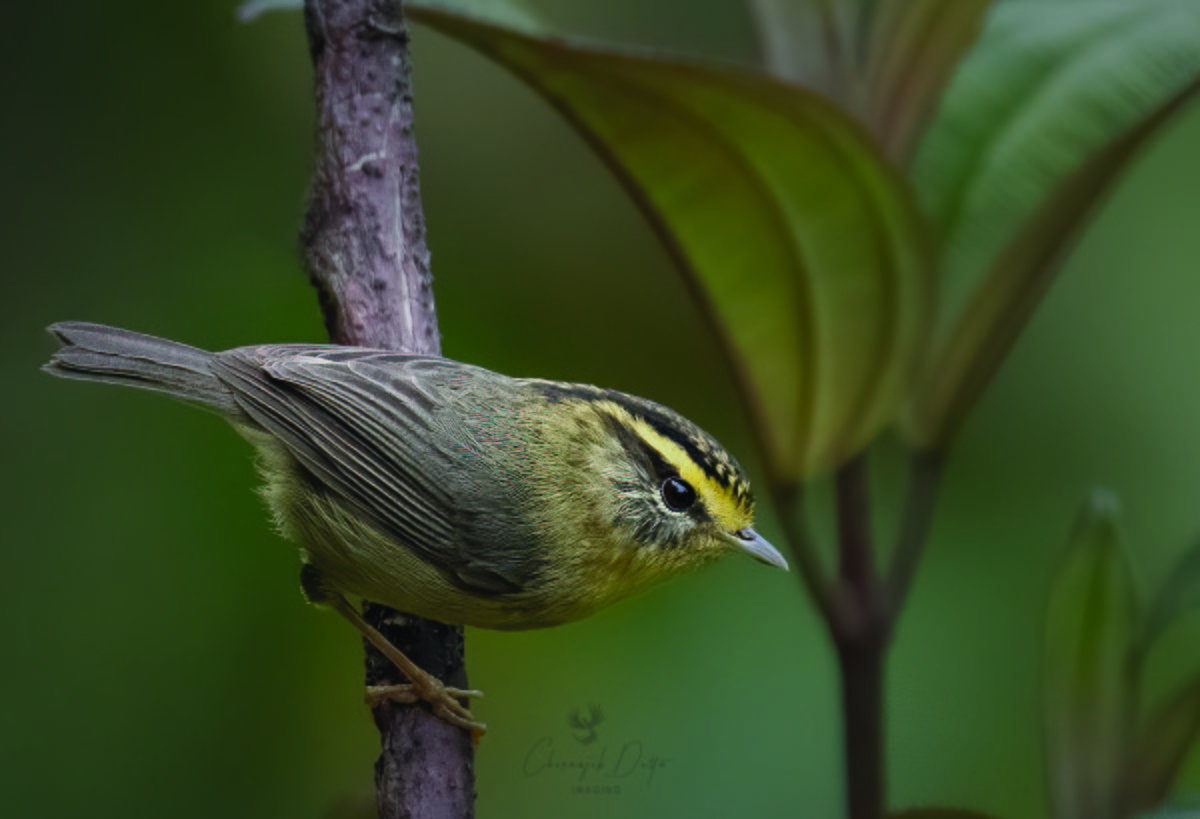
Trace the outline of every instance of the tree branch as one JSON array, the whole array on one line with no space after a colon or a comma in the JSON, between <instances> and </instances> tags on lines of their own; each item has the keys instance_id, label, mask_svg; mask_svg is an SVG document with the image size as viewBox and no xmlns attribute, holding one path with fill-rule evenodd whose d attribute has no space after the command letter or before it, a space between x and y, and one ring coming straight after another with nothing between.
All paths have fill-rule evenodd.
<instances>
[{"instance_id":1,"label":"tree branch","mask_svg":"<svg viewBox=\"0 0 1200 819\"><path fill-rule=\"evenodd\" d=\"M315 72L318 147L309 207L301 237L304 260L319 295L329 335L341 343L439 355L440 347L419 186L419 170L414 132L408 36L400 0L305 0L305 20Z\"/></svg>"},{"instance_id":2,"label":"tree branch","mask_svg":"<svg viewBox=\"0 0 1200 819\"><path fill-rule=\"evenodd\" d=\"M839 544L839 622L835 623L833 635L839 661L843 716L846 802L848 819L882 819L886 805L886 785L884 765L885 717L883 698L887 651L891 634L891 614L885 603L873 548L866 454L860 454L840 469L836 478L836 492Z\"/></svg>"},{"instance_id":3,"label":"tree branch","mask_svg":"<svg viewBox=\"0 0 1200 819\"><path fill-rule=\"evenodd\" d=\"M303 259L319 297L329 336L336 343L438 354L440 347L419 186L419 172L414 132L408 36L400 0L305 0L305 20L313 65L317 108L317 151L309 206L301 236ZM453 819L473 816L474 790L473 746L469 733L437 719L424 707L385 702L372 713L381 735L382 752L375 768L379 819L434 817ZM453 687L466 688L462 628L427 621L367 602L364 607L365 618L417 664ZM396 668L367 645L366 676L368 685L403 683Z\"/></svg>"}]
</instances>

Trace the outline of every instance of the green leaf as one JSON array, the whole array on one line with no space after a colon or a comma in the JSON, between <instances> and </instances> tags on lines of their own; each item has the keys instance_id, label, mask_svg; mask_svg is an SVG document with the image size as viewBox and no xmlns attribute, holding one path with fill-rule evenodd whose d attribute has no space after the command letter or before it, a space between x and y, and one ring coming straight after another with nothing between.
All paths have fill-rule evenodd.
<instances>
[{"instance_id":1,"label":"green leaf","mask_svg":"<svg viewBox=\"0 0 1200 819\"><path fill-rule=\"evenodd\" d=\"M1057 819L1116 819L1116 786L1123 776L1123 763L1133 711L1129 657L1138 612L1132 581L1116 530L1117 502L1110 494L1097 491L1081 511L1064 564L1054 583L1048 612L1045 653L1045 722L1051 790Z\"/></svg>"},{"instance_id":2,"label":"green leaf","mask_svg":"<svg viewBox=\"0 0 1200 819\"><path fill-rule=\"evenodd\" d=\"M1195 679L1157 709L1148 721L1130 756L1122 791L1121 804L1130 811L1151 809L1165 801L1178 771L1200 734L1200 679ZM1193 816L1200 817L1200 812L1193 812Z\"/></svg>"},{"instance_id":3,"label":"green leaf","mask_svg":"<svg viewBox=\"0 0 1200 819\"><path fill-rule=\"evenodd\" d=\"M1154 597L1142 636L1144 650L1148 651L1153 643L1163 632L1180 619L1200 609L1200 543L1196 543L1183 554Z\"/></svg>"},{"instance_id":4,"label":"green leaf","mask_svg":"<svg viewBox=\"0 0 1200 819\"><path fill-rule=\"evenodd\" d=\"M538 16L527 8L525 0L405 0L404 5L409 18L420 22L424 13L447 17L461 16L481 23L485 22L532 34L540 32L544 27Z\"/></svg>"},{"instance_id":5,"label":"green leaf","mask_svg":"<svg viewBox=\"0 0 1200 819\"><path fill-rule=\"evenodd\" d=\"M467 14L526 31L537 31L543 28L539 18L524 6L522 0L425 0L425 5L431 8L440 7L446 11ZM251 21L265 13L275 11L298 11L303 9L304 0L244 0L237 12L239 20L246 22Z\"/></svg>"},{"instance_id":6,"label":"green leaf","mask_svg":"<svg viewBox=\"0 0 1200 819\"><path fill-rule=\"evenodd\" d=\"M906 165L915 143L937 103L952 72L981 29L983 17L995 0L746 0L758 31L764 67L775 75L818 91L863 122L884 147L887 155Z\"/></svg>"},{"instance_id":7,"label":"green leaf","mask_svg":"<svg viewBox=\"0 0 1200 819\"><path fill-rule=\"evenodd\" d=\"M975 41L994 0L881 0L871 23L871 32L865 62L866 124L883 144L888 155L903 165L907 165L912 152L960 60Z\"/></svg>"},{"instance_id":8,"label":"green leaf","mask_svg":"<svg viewBox=\"0 0 1200 819\"><path fill-rule=\"evenodd\" d=\"M1200 734L1200 677L1186 685L1157 709L1143 728L1131 757L1123 792L1124 804L1132 810L1146 810L1162 803L1181 765ZM1200 608L1200 542L1184 553L1155 595L1135 646L1134 659L1138 666L1133 669L1134 673L1141 673L1147 657L1160 636L1177 621Z\"/></svg>"},{"instance_id":9,"label":"green leaf","mask_svg":"<svg viewBox=\"0 0 1200 819\"><path fill-rule=\"evenodd\" d=\"M841 0L746 0L757 30L764 68L777 77L805 86L835 101L845 103L849 101L856 81L859 64L857 50L861 11L860 3Z\"/></svg>"},{"instance_id":10,"label":"green leaf","mask_svg":"<svg viewBox=\"0 0 1200 819\"><path fill-rule=\"evenodd\" d=\"M941 317L930 363L915 403L910 433L919 446L938 447L947 443L994 374L1053 279L1077 235L1138 150L1200 85L1200 4L1193 0L1157 0L1050 3L1006 2L995 8L982 37L964 62L921 145L915 169L916 184L945 241Z\"/></svg>"},{"instance_id":11,"label":"green leaf","mask_svg":"<svg viewBox=\"0 0 1200 819\"><path fill-rule=\"evenodd\" d=\"M587 49L553 39L533 37L411 2L409 15L485 53L525 81L567 119L617 175L674 256L729 355L774 477L791 481L831 469L862 448L893 419L908 390L930 317L933 286L931 261L923 223L904 182L882 160L860 129L841 112L811 92L753 73Z\"/></svg>"},{"instance_id":12,"label":"green leaf","mask_svg":"<svg viewBox=\"0 0 1200 819\"><path fill-rule=\"evenodd\" d=\"M240 21L247 22L254 20L263 14L275 11L297 11L303 9L303 0L246 0L237 8L237 16Z\"/></svg>"}]
</instances>

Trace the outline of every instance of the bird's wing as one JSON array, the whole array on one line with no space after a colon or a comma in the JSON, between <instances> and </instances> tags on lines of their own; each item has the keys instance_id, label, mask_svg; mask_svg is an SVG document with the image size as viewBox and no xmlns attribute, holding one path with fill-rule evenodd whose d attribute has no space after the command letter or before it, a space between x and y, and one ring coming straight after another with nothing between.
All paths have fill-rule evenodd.
<instances>
[{"instance_id":1,"label":"bird's wing","mask_svg":"<svg viewBox=\"0 0 1200 819\"><path fill-rule=\"evenodd\" d=\"M385 533L432 564L446 570L460 586L485 595L520 592L521 585L511 572L493 570L465 538L456 503L446 488L446 476L462 466L458 455L447 444L447 430L440 428L436 410L446 402L445 392L468 377L471 367L444 359L359 349L282 345L236 349L218 355L213 370L233 391L240 406L258 424L277 437L311 474L370 518Z\"/></svg>"}]
</instances>

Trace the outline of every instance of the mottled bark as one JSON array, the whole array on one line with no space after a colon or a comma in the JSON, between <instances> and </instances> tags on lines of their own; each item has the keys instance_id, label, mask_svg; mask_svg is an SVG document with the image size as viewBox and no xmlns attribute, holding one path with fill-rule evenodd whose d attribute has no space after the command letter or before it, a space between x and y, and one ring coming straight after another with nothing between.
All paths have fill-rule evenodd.
<instances>
[{"instance_id":1,"label":"mottled bark","mask_svg":"<svg viewBox=\"0 0 1200 819\"><path fill-rule=\"evenodd\" d=\"M317 152L309 205L301 238L304 261L317 292L332 342L435 354L440 350L419 188L419 172L414 131L408 36L399 0L305 0L305 19L313 64L317 107ZM404 817L454 819L473 816L474 792L473 746L469 733L436 719L426 707L386 703L373 712L383 748L376 766L377 801L380 819ZM412 660L453 687L466 687L462 629L403 615L379 605L365 605L366 618ZM371 685L404 682L393 665L367 645L366 678Z\"/></svg>"},{"instance_id":2,"label":"mottled bark","mask_svg":"<svg viewBox=\"0 0 1200 819\"><path fill-rule=\"evenodd\" d=\"M440 349L420 198L407 33L399 0L308 0L304 10L315 73L318 147L309 207L302 236L305 261L320 296L330 337L342 343L436 354Z\"/></svg>"}]
</instances>

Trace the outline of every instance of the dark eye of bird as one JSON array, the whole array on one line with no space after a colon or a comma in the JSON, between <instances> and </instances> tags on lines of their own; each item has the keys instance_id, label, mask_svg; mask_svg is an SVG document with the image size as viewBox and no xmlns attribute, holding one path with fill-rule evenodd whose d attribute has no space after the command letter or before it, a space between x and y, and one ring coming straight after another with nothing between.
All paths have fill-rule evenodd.
<instances>
[{"instance_id":1,"label":"dark eye of bird","mask_svg":"<svg viewBox=\"0 0 1200 819\"><path fill-rule=\"evenodd\" d=\"M662 498L669 509L676 512L684 512L696 502L696 493L694 488L687 482L675 475L666 479L661 486Z\"/></svg>"}]
</instances>

